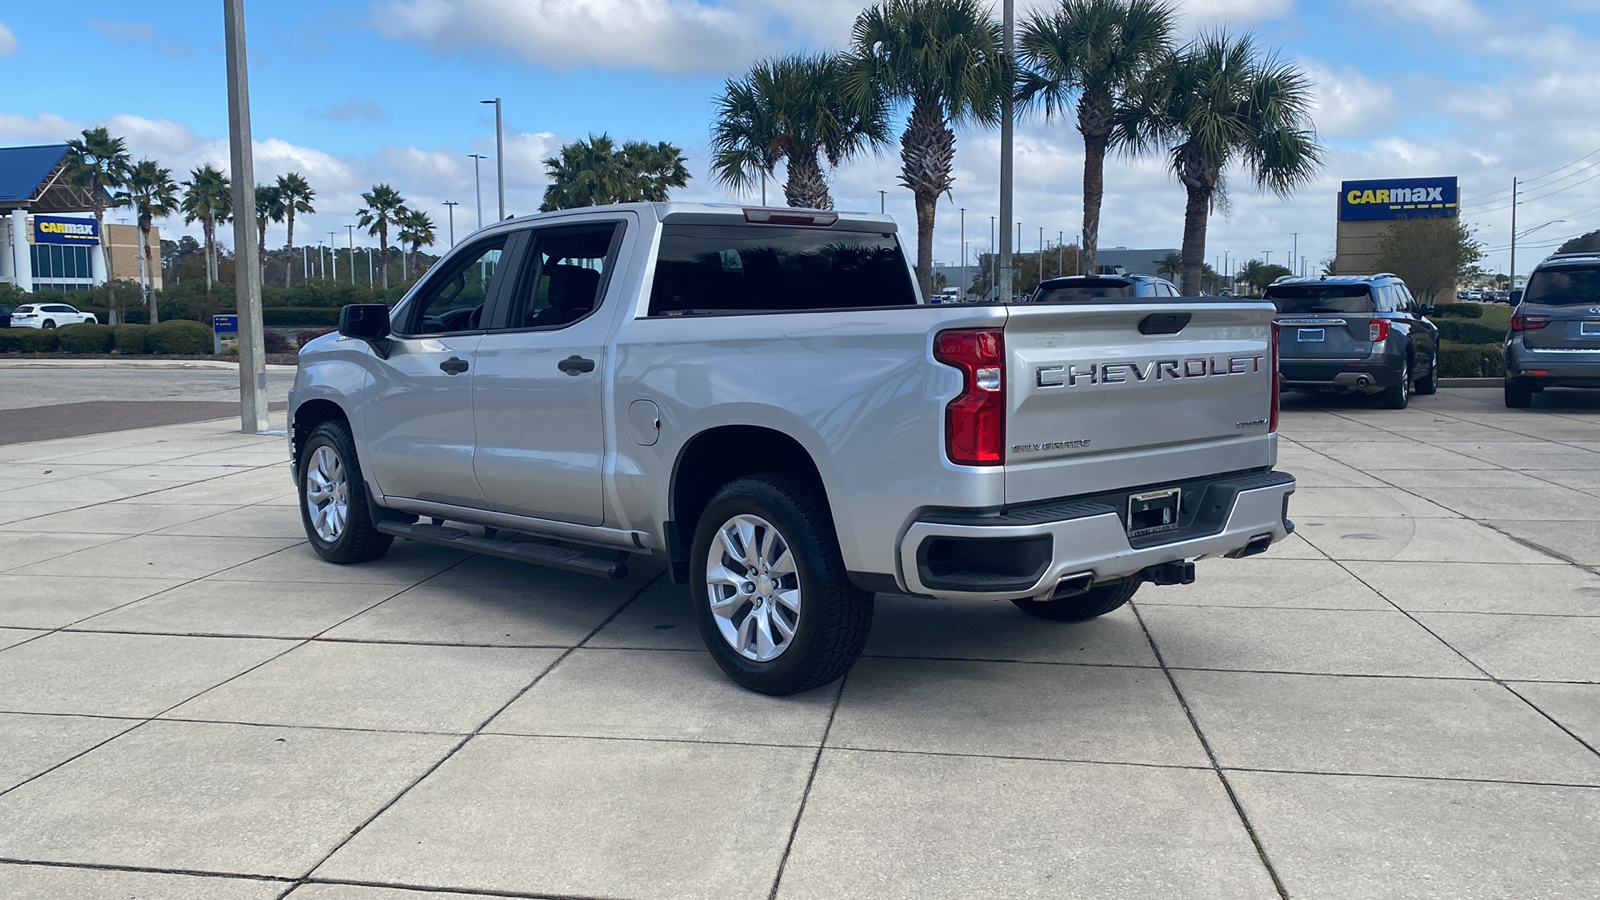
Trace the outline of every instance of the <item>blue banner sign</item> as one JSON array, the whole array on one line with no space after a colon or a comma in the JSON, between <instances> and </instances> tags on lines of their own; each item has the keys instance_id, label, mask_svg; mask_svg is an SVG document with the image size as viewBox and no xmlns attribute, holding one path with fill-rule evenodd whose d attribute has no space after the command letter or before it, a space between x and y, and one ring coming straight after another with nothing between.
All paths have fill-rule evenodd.
<instances>
[{"instance_id":1,"label":"blue banner sign","mask_svg":"<svg viewBox=\"0 0 1600 900\"><path fill-rule=\"evenodd\" d=\"M34 244L81 245L99 245L99 232L97 224L94 220L40 215L33 216Z\"/></svg>"},{"instance_id":2,"label":"blue banner sign","mask_svg":"<svg viewBox=\"0 0 1600 900\"><path fill-rule=\"evenodd\" d=\"M216 334L234 333L238 333L238 315L213 315L213 329Z\"/></svg>"},{"instance_id":3,"label":"blue banner sign","mask_svg":"<svg viewBox=\"0 0 1600 900\"><path fill-rule=\"evenodd\" d=\"M1459 216L1460 201L1457 177L1428 178L1345 181L1341 189L1339 208L1339 221L1376 221L1406 218L1441 217L1454 218Z\"/></svg>"}]
</instances>

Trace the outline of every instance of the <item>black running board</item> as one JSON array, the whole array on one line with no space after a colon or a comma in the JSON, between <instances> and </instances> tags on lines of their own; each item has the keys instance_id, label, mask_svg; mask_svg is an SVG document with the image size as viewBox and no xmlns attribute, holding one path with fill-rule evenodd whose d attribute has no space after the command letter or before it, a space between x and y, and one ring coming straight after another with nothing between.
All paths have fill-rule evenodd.
<instances>
[{"instance_id":1,"label":"black running board","mask_svg":"<svg viewBox=\"0 0 1600 900\"><path fill-rule=\"evenodd\" d=\"M615 580L625 578L628 573L627 562L623 558L606 558L589 554L585 550L539 543L517 542L478 536L463 529L440 525L393 522L377 522L377 531L395 536L548 567L575 573ZM601 548L593 548L595 553L610 552ZM624 551L615 551L618 557L624 555Z\"/></svg>"}]
</instances>

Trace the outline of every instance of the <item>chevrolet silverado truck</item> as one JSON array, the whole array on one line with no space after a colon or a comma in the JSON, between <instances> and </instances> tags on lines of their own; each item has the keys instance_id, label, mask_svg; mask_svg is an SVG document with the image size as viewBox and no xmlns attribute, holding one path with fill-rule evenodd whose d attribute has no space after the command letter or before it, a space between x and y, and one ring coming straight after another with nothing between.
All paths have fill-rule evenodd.
<instances>
[{"instance_id":1,"label":"chevrolet silverado truck","mask_svg":"<svg viewBox=\"0 0 1600 900\"><path fill-rule=\"evenodd\" d=\"M380 304L345 307L338 330L304 347L290 399L290 447L306 537L320 557L341 565L378 559L397 536L614 579L648 555L689 590L702 639L722 669L741 686L773 695L808 690L842 677L863 650L877 592L962 601L1007 600L1040 619L1077 622L1123 606L1143 583L1190 584L1196 558L1255 555L1292 532L1286 508L1296 481L1277 470L1277 335L1271 303L1212 298L1113 298L1102 302L933 305L923 299L890 217L664 202L589 208L510 219L479 230L443 257L392 310Z\"/></svg>"}]
</instances>

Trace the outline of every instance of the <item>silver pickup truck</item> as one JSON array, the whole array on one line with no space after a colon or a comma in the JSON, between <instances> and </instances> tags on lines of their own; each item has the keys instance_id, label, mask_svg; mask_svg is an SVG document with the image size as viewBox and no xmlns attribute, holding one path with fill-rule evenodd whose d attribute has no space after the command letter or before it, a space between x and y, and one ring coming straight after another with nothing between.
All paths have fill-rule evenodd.
<instances>
[{"instance_id":1,"label":"silver pickup truck","mask_svg":"<svg viewBox=\"0 0 1600 900\"><path fill-rule=\"evenodd\" d=\"M1295 479L1277 471L1277 343L1272 304L1211 298L1141 298L1065 303L929 305L920 296L892 220L885 216L669 203L600 207L511 219L480 230L444 256L392 311L379 304L346 307L338 330L305 346L290 399L290 444L306 533L317 553L334 564L376 560L398 536L617 579L636 556L659 557L676 582L688 584L705 644L731 678L752 690L783 695L830 683L848 671L868 638L875 592L961 600L1009 600L1038 618L1075 622L1122 606L1142 583L1190 584L1196 558L1258 554L1293 531L1286 510Z\"/></svg>"}]
</instances>

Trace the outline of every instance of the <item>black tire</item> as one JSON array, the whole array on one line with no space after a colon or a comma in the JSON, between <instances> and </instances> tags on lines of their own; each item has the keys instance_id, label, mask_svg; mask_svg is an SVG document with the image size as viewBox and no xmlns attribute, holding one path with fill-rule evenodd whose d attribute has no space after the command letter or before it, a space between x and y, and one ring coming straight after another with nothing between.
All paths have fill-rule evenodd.
<instances>
[{"instance_id":1,"label":"black tire","mask_svg":"<svg viewBox=\"0 0 1600 900\"><path fill-rule=\"evenodd\" d=\"M375 529L366 488L348 426L343 421L328 421L316 426L301 448L297 469L297 490L302 523L309 542L316 553L326 561L341 564L368 562L383 557L393 542L393 536L379 532ZM312 519L307 496L312 459L320 448L330 448L344 468L346 480L346 518L341 529L330 542L319 535Z\"/></svg>"},{"instance_id":2,"label":"black tire","mask_svg":"<svg viewBox=\"0 0 1600 900\"><path fill-rule=\"evenodd\" d=\"M44 329L54 329L57 327L54 320L45 320L41 326Z\"/></svg>"},{"instance_id":3,"label":"black tire","mask_svg":"<svg viewBox=\"0 0 1600 900\"><path fill-rule=\"evenodd\" d=\"M1436 350L1435 355L1426 378L1417 381L1415 385L1415 394L1422 396L1436 395L1439 385L1439 369L1440 361Z\"/></svg>"},{"instance_id":4,"label":"black tire","mask_svg":"<svg viewBox=\"0 0 1600 900\"><path fill-rule=\"evenodd\" d=\"M1504 403L1507 408L1531 408L1534 389L1529 385L1506 381L1504 385Z\"/></svg>"},{"instance_id":5,"label":"black tire","mask_svg":"<svg viewBox=\"0 0 1600 900\"><path fill-rule=\"evenodd\" d=\"M1017 599L1011 601L1022 611L1036 617L1053 621L1066 622L1086 621L1109 613L1125 605L1134 595L1142 582L1135 577L1097 586L1082 594L1057 600L1039 601L1031 598Z\"/></svg>"},{"instance_id":6,"label":"black tire","mask_svg":"<svg viewBox=\"0 0 1600 900\"><path fill-rule=\"evenodd\" d=\"M1407 408L1409 402L1411 381L1412 365L1411 360L1408 356L1404 364L1404 368L1397 384L1386 389L1379 395L1382 407L1386 409L1399 410Z\"/></svg>"},{"instance_id":7,"label":"black tire","mask_svg":"<svg viewBox=\"0 0 1600 900\"><path fill-rule=\"evenodd\" d=\"M740 478L719 489L699 519L692 544L690 582L696 618L704 641L715 661L732 680L750 690L771 695L788 695L820 687L843 677L861 654L871 627L874 596L851 583L839 550L830 512L818 490L795 478L776 472ZM721 631L711 603L713 586L707 579L709 555L722 527L740 516L755 516L771 524L787 546L795 564L795 584L801 591L800 611L787 645L772 659L764 661L744 657ZM745 619L756 613L748 604L730 613L729 622L743 610Z\"/></svg>"}]
</instances>

